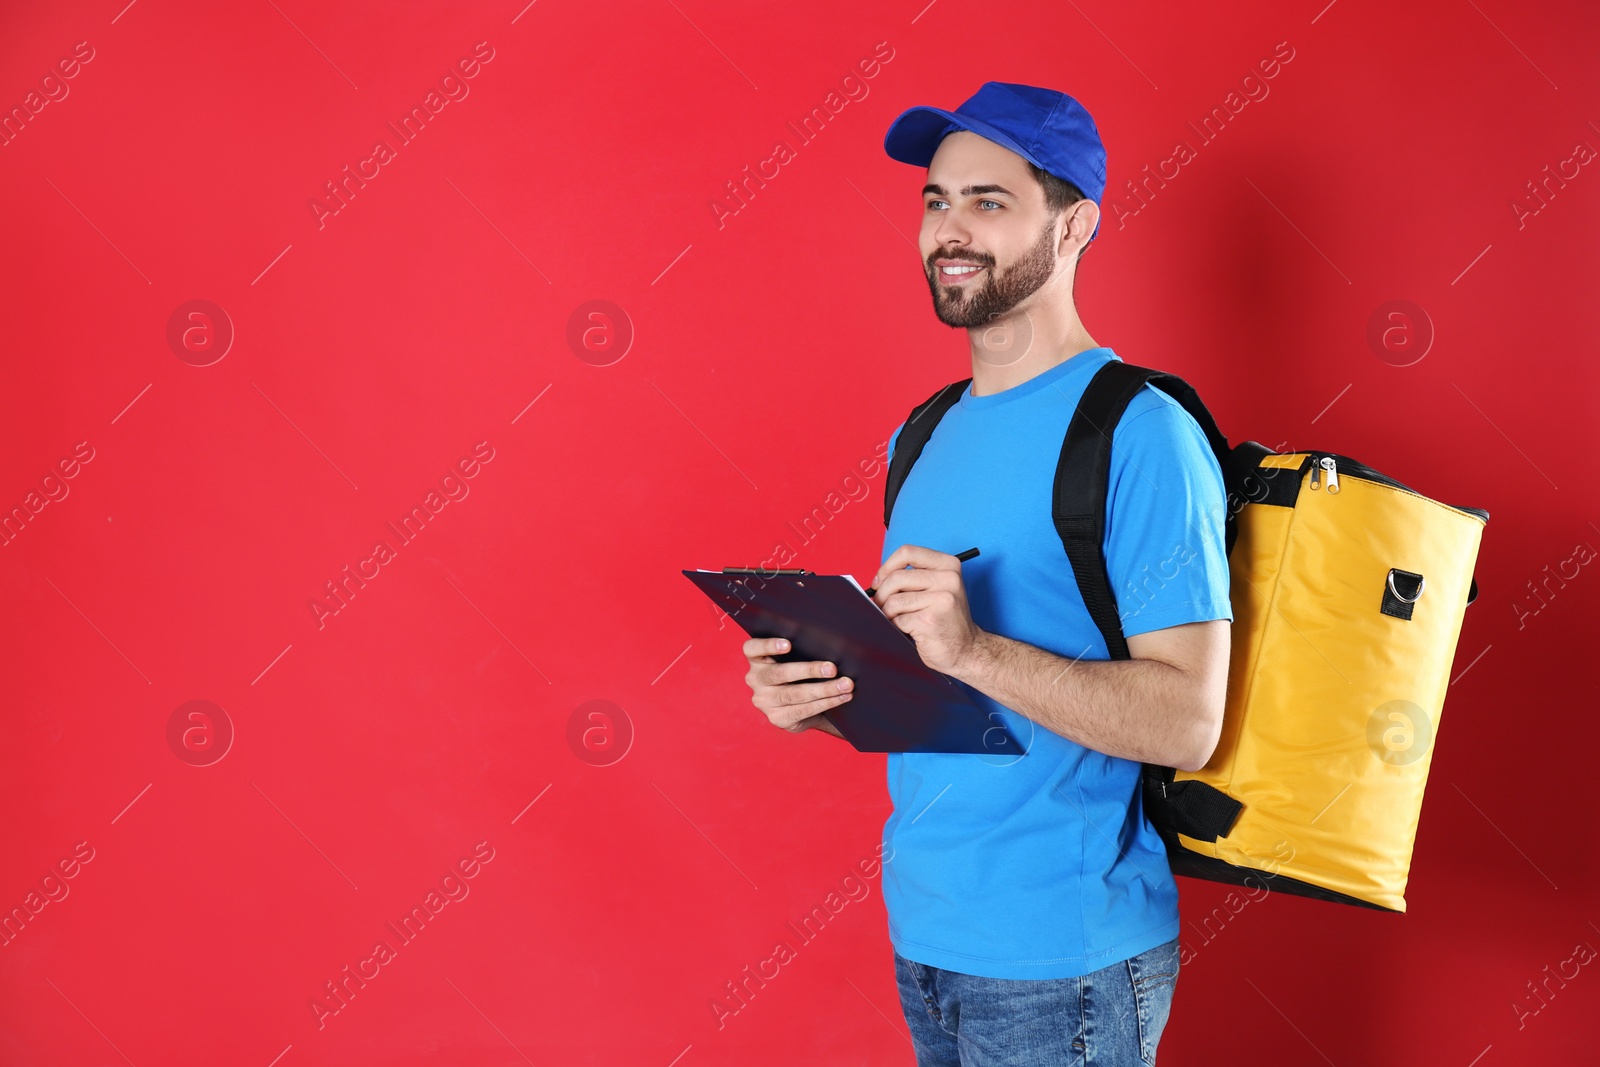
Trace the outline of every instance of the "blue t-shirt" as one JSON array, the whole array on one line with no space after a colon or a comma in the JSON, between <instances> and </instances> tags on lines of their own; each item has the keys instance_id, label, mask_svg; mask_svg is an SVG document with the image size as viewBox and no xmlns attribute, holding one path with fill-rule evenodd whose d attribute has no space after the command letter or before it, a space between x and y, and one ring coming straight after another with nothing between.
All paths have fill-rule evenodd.
<instances>
[{"instance_id":1,"label":"blue t-shirt","mask_svg":"<svg viewBox=\"0 0 1600 1067\"><path fill-rule=\"evenodd\" d=\"M1139 763L1080 746L966 685L967 692L985 712L999 713L1027 755L892 753L886 759L893 813L886 822L883 888L891 941L902 956L925 965L994 978L1045 979L1085 975L1172 939L1179 933L1178 893L1162 842L1143 812ZM1116 354L1103 347L1084 351L1010 389L976 398L969 387L941 419L897 496L879 563L907 542L954 554L977 545L982 553L961 566L971 614L976 626L1071 659L1108 660L1110 654L1083 601L1051 513L1054 478L1066 428L1089 379ZM1224 531L1225 499L1221 470L1198 424L1173 398L1148 384L1133 397L1114 432L1108 484L1106 563L1126 636L1198 621L1233 618Z\"/></svg>"}]
</instances>

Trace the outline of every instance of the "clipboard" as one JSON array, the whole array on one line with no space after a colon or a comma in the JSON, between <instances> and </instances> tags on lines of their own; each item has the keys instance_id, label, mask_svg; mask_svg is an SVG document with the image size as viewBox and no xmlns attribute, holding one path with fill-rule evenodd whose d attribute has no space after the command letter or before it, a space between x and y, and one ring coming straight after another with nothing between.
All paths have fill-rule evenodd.
<instances>
[{"instance_id":1,"label":"clipboard","mask_svg":"<svg viewBox=\"0 0 1600 1067\"><path fill-rule=\"evenodd\" d=\"M681 572L752 637L782 637L790 640L790 651L774 657L777 662L828 661L837 665L837 677L850 677L855 683L853 699L823 713L853 747L862 752L924 752L1026 755L1026 750L1000 719L979 707L956 680L925 665L910 635L898 629L851 575L818 575L805 570L759 570L751 568L725 568L721 570L685 570Z\"/></svg>"}]
</instances>

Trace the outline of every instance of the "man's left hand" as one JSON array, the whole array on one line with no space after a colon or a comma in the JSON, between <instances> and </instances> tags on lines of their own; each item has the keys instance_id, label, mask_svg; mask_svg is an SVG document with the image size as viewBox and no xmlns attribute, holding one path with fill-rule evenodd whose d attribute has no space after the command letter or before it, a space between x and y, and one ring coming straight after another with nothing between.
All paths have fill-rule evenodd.
<instances>
[{"instance_id":1,"label":"man's left hand","mask_svg":"<svg viewBox=\"0 0 1600 1067\"><path fill-rule=\"evenodd\" d=\"M985 633L972 621L961 573L961 561L954 555L915 545L902 545L884 561L870 587L876 590L873 599L897 627L914 639L920 658L928 667L951 676L976 652Z\"/></svg>"}]
</instances>

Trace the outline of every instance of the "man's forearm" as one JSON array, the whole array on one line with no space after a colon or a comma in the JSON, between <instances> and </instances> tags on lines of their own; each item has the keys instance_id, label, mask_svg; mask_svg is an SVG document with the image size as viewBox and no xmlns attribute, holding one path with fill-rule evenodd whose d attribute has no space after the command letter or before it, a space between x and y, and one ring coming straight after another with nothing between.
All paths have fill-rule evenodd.
<instances>
[{"instance_id":1,"label":"man's forearm","mask_svg":"<svg viewBox=\"0 0 1600 1067\"><path fill-rule=\"evenodd\" d=\"M1080 745L1113 756L1177 768L1194 758L1205 741L1200 735L1203 718L1196 712L1196 685L1184 671L1170 664L1154 659L1100 660L1071 660L1026 643L984 631L973 654L954 676L1007 707Z\"/></svg>"}]
</instances>

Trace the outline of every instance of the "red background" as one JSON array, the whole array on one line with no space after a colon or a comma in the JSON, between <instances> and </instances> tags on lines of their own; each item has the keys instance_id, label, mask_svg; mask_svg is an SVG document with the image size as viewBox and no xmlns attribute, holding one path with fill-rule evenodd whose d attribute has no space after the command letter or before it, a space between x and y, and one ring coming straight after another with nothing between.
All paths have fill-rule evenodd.
<instances>
[{"instance_id":1,"label":"red background","mask_svg":"<svg viewBox=\"0 0 1600 1067\"><path fill-rule=\"evenodd\" d=\"M1595 828L1588 812L1598 577L1573 559L1600 547L1595 294L1600 176L1569 158L1600 146L1599 16L1583 3L857 4L370 4L334 11L300 0L234 5L114 1L9 12L0 39L0 105L9 114L83 40L94 55L0 150L4 248L3 508L57 493L0 550L5 617L2 907L65 886L0 952L0 1060L5 1064L911 1064L877 878L722 1026L711 1004L873 855L888 808L883 761L821 734L785 735L751 707L739 634L677 570L766 560L785 541L801 567L871 578L882 546L882 470L860 472L914 403L970 371L964 335L935 321L915 251L922 173L883 154L887 123L914 103L954 107L988 78L1053 86L1086 103L1110 151L1104 226L1076 284L1080 313L1100 344L1193 381L1231 439L1344 452L1444 501L1490 511L1401 916L1274 895L1202 928L1227 888L1182 880L1185 958L1161 1063L1540 1064L1592 1056L1600 975L1540 985L1583 946L1600 947ZM312 1002L483 841L492 855L420 935L321 1024ZM412 542L321 624L310 604L483 441L492 456ZM334 215L308 206L482 41L493 58ZM219 306L236 335L220 361L203 331L172 348L167 323L191 299ZM878 67L811 143L790 131L883 43ZM1127 187L1182 139L1196 155L1142 204ZM726 189L783 138L795 155L741 205ZM212 732L169 743L169 722L192 699L213 702ZM1426 313L1374 347L1372 316L1393 299ZM574 347L568 323L594 299L618 308ZM1210 142L1189 125L1256 92ZM179 758L216 742L226 719L232 747L207 767ZM1294 53L1269 80L1246 81L1282 42ZM93 458L46 482L81 441ZM93 858L48 879L81 841Z\"/></svg>"}]
</instances>

